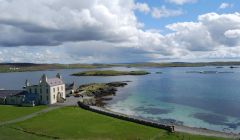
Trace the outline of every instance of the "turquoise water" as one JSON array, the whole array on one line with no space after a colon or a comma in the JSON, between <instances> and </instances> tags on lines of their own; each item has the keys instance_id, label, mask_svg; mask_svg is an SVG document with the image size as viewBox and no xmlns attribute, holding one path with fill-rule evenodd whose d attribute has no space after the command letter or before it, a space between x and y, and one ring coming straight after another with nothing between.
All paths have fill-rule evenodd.
<instances>
[{"instance_id":1,"label":"turquoise water","mask_svg":"<svg viewBox=\"0 0 240 140\"><path fill-rule=\"evenodd\" d=\"M146 69L153 73L150 75L138 77L134 77L132 82L125 88L121 88L116 98L115 96L112 101L109 101L107 108L115 111L162 122L166 123L190 126L193 127L198 127L221 131L239 133L240 131L240 73L239 69L230 69L226 67L222 69L218 69L214 67L200 67L196 68L175 68L153 69ZM206 71L235 72L233 73L201 74L199 73L185 73L188 71L200 71ZM164 72L161 74L154 74L158 71Z\"/></svg>"},{"instance_id":2,"label":"turquoise water","mask_svg":"<svg viewBox=\"0 0 240 140\"><path fill-rule=\"evenodd\" d=\"M47 71L12 73L4 73L0 74L0 88L9 89L21 89L26 79L28 79L34 83L38 82L40 76L44 73L51 77L54 76L58 71L62 74L65 81L67 83L74 81L78 84L82 84L96 82L127 81L130 81L126 87L120 88L117 94L109 101L105 101L108 103L106 107L112 110L123 113L143 118L150 119L165 123L169 123L194 127L208 128L209 129L222 131L240 133L240 68L232 69L228 67L221 68L209 67L201 67L191 68L187 67L185 68L141 68L141 70L146 70L152 73L150 75L140 76L128 76L106 77L74 77L69 75L72 73L85 70L83 69ZM197 73L186 73L189 71L207 71L234 72L232 73L203 74ZM110 69L125 70L135 70L135 68L112 68ZM162 72L162 74L156 74L156 72Z\"/></svg>"}]
</instances>

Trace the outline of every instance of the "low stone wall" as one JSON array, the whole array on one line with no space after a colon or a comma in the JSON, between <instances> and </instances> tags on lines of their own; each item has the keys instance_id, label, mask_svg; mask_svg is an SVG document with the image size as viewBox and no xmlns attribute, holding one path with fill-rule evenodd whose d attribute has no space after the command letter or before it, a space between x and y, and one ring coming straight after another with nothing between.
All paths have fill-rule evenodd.
<instances>
[{"instance_id":1,"label":"low stone wall","mask_svg":"<svg viewBox=\"0 0 240 140\"><path fill-rule=\"evenodd\" d=\"M83 108L84 109L88 110L101 114L116 118L123 120L124 120L140 124L153 127L162 129L166 130L170 132L174 132L174 126L172 125L168 125L162 124L155 122L145 120L125 115L110 111L97 107L93 106L89 106L84 104L80 102L78 102L79 107Z\"/></svg>"}]
</instances>

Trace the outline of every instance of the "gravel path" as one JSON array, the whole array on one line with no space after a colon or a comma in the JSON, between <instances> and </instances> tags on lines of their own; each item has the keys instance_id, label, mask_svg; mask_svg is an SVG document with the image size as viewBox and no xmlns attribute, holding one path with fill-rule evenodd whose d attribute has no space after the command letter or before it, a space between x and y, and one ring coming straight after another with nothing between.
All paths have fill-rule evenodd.
<instances>
[{"instance_id":1,"label":"gravel path","mask_svg":"<svg viewBox=\"0 0 240 140\"><path fill-rule=\"evenodd\" d=\"M225 138L240 139L240 134L226 133L218 131L211 130L198 128L194 128L185 126L175 126L175 131L178 132L182 132L191 134L200 135L208 136L221 137Z\"/></svg>"},{"instance_id":2,"label":"gravel path","mask_svg":"<svg viewBox=\"0 0 240 140\"><path fill-rule=\"evenodd\" d=\"M44 113L57 109L61 107L62 106L51 106L47 108L39 111L37 112L35 112L31 114L21 117L18 118L13 120L8 121L1 123L0 122L0 126L11 124L27 120L28 119L32 118L41 114Z\"/></svg>"}]
</instances>

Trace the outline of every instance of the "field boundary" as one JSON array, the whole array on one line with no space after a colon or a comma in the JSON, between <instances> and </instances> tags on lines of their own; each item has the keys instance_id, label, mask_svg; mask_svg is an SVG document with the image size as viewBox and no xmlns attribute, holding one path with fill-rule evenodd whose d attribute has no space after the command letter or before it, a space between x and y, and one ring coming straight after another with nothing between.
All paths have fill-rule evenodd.
<instances>
[{"instance_id":1,"label":"field boundary","mask_svg":"<svg viewBox=\"0 0 240 140\"><path fill-rule=\"evenodd\" d=\"M83 108L83 109L87 110L101 114L112 117L123 120L132 122L147 126L149 126L161 129L167 130L169 132L173 133L175 132L174 127L173 125L160 124L160 123L155 122L142 119L133 117L134 116L130 116L126 115L111 111L104 109L100 107L92 106L87 105L80 102L78 102L79 107Z\"/></svg>"}]
</instances>

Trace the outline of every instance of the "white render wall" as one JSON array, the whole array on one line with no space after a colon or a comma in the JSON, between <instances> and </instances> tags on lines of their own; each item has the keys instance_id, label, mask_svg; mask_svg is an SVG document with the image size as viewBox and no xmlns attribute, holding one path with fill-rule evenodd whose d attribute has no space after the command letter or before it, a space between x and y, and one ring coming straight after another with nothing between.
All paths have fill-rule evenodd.
<instances>
[{"instance_id":1,"label":"white render wall","mask_svg":"<svg viewBox=\"0 0 240 140\"><path fill-rule=\"evenodd\" d=\"M37 90L38 98L38 103L41 104L53 104L57 103L57 99L58 93L61 93L62 97L63 98L65 99L66 98L65 89L65 84L55 86L51 87L46 83L44 82L40 83L39 85L35 86L30 86L26 87L26 89L29 93L30 92L30 88L32 93L35 93L35 89ZM48 92L47 94L47 90L48 88ZM55 93L54 91L55 88ZM42 93L41 91L42 89Z\"/></svg>"},{"instance_id":2,"label":"white render wall","mask_svg":"<svg viewBox=\"0 0 240 140\"><path fill-rule=\"evenodd\" d=\"M61 85L50 87L50 95L49 93L50 99L50 103L48 104L52 104L57 103L57 98L59 93L63 96L61 97L65 99L66 98L65 93L65 84L63 84Z\"/></svg>"}]
</instances>

